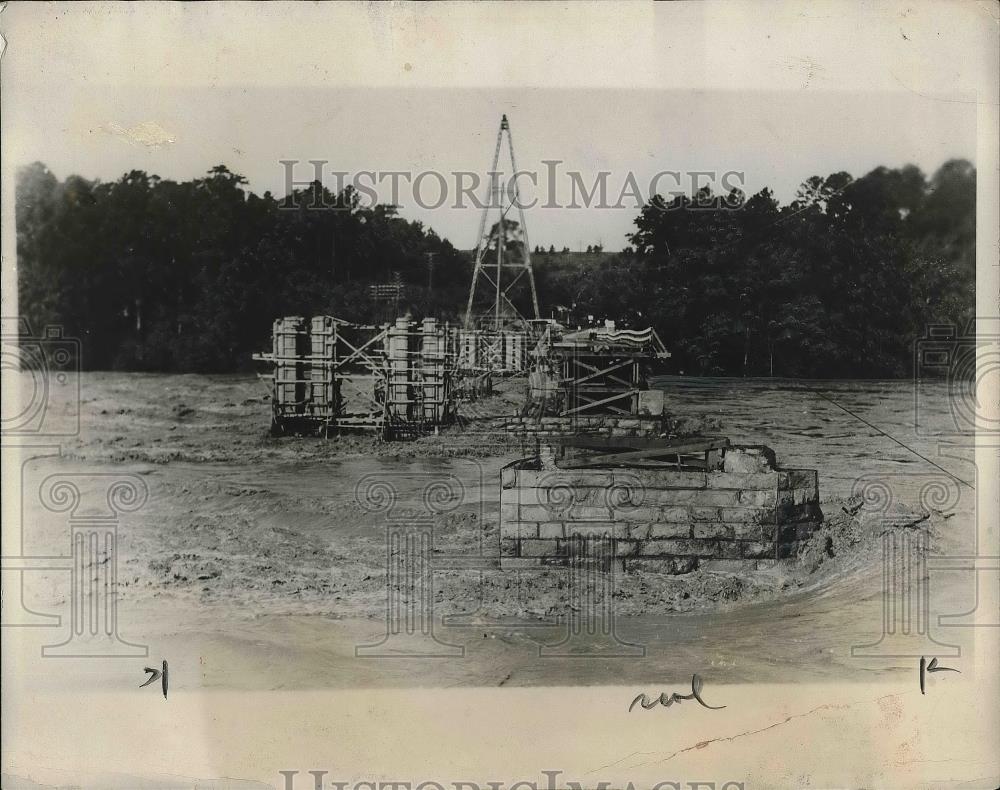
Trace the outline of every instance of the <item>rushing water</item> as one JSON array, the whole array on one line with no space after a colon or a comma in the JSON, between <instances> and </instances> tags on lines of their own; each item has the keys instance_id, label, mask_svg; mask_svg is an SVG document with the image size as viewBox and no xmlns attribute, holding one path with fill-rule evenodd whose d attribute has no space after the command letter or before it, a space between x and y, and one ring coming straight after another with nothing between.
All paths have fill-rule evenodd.
<instances>
[{"instance_id":1,"label":"rushing water","mask_svg":"<svg viewBox=\"0 0 1000 790\"><path fill-rule=\"evenodd\" d=\"M378 621L292 613L296 572L313 567L331 580L331 594L322 598L326 611L382 607L385 551L370 540L381 534L379 517L360 518L353 508L359 486L372 477L392 481L399 504L418 506L429 481L452 479L460 484L465 505L495 519L502 458L391 457L339 452L334 440L263 440L258 422L267 416L255 382L244 377L83 375L80 437L71 439L74 472L139 472L148 482L152 495L148 509L123 523L122 577L133 573L143 587L123 590L123 632L156 644L180 666L202 664L206 682L225 687L347 685L608 683L677 678L696 670L716 682L814 677L869 677L892 666L850 659L850 647L876 638L881 618L878 578L847 576L828 587L738 609L679 616L657 613L620 620L621 637L649 647L643 660L579 662L538 658L540 631L501 629L488 639L474 629L448 635L467 646L467 659L453 662L357 662L352 647L377 637ZM898 501L916 508L926 503L953 514L947 523L959 546L971 547L975 532L975 468L952 424L959 409L945 382L916 391L910 381L814 381L660 378L651 383L664 391L671 414L717 421L715 432L737 443L769 445L783 467L817 469L824 508L835 508L861 484L877 482ZM35 552L63 554L67 542L65 518L53 513L34 513L24 549ZM934 590L939 612L959 612L975 592L968 574L953 574ZM180 447L185 457L205 454L211 462L128 463L107 459L131 447L155 460ZM67 462L52 458L33 461L25 467L28 495L54 469L68 471ZM194 557L145 585L151 560ZM176 569L213 563L222 571L192 576L188 587L173 579ZM287 572L280 585L261 591L279 569ZM894 663L905 672L908 658Z\"/></svg>"},{"instance_id":2,"label":"rushing water","mask_svg":"<svg viewBox=\"0 0 1000 790\"><path fill-rule=\"evenodd\" d=\"M735 443L766 444L776 451L779 465L819 470L820 494L824 500L848 498L859 480L881 479L915 504L921 486L936 478L969 494L976 482L969 437L957 433L954 415L961 410L946 382L922 383L919 390L911 380L802 381L775 379L698 379L679 377L657 377L650 384L666 392L667 409L675 415L718 419L720 433Z\"/></svg>"}]
</instances>

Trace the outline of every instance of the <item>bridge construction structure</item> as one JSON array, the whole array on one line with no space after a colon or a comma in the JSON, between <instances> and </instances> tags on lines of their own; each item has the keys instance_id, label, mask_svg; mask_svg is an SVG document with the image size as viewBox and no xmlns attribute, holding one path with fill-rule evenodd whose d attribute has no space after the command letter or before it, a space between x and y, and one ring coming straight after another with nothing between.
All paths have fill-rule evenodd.
<instances>
[{"instance_id":1,"label":"bridge construction structure","mask_svg":"<svg viewBox=\"0 0 1000 790\"><path fill-rule=\"evenodd\" d=\"M491 182L480 220L475 253L475 264L463 323L466 330L481 330L499 333L506 329L527 330L525 311L536 321L541 319L524 211L517 182L518 171L509 121L502 115L490 171ZM501 153L506 135L512 177L506 185L498 182ZM517 215L516 221L510 214L515 208ZM491 225L490 217L496 217Z\"/></svg>"}]
</instances>

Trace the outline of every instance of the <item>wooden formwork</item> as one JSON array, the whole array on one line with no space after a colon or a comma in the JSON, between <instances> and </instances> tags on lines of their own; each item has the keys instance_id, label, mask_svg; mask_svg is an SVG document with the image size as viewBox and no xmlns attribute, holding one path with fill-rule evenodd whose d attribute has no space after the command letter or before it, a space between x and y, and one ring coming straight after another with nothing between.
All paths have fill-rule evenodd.
<instances>
[{"instance_id":1,"label":"wooden formwork","mask_svg":"<svg viewBox=\"0 0 1000 790\"><path fill-rule=\"evenodd\" d=\"M433 430L452 421L455 415L455 400L453 374L454 358L449 352L450 327L439 325L435 319L427 318L418 325L400 318L387 331L385 340L387 372L387 438L411 438Z\"/></svg>"},{"instance_id":2,"label":"wooden formwork","mask_svg":"<svg viewBox=\"0 0 1000 790\"><path fill-rule=\"evenodd\" d=\"M574 417L598 414L623 415L638 415L648 410L652 399L642 399L647 390L646 371L652 361L670 356L654 331L650 329L642 331L604 329L582 330L557 336L550 327L546 329L532 353L537 359L531 383L534 405L545 413L553 413L561 417Z\"/></svg>"},{"instance_id":3,"label":"wooden formwork","mask_svg":"<svg viewBox=\"0 0 1000 790\"><path fill-rule=\"evenodd\" d=\"M573 350L561 356L559 371L559 386L564 394L560 416L569 416L588 413L637 414L639 392L647 387L641 364L643 357L633 354L589 353Z\"/></svg>"},{"instance_id":4,"label":"wooden formwork","mask_svg":"<svg viewBox=\"0 0 1000 790\"><path fill-rule=\"evenodd\" d=\"M455 329L457 355L456 367L462 371L475 372L487 372L499 375L519 373L527 370L529 335L525 330L503 329L498 331L489 329Z\"/></svg>"},{"instance_id":5,"label":"wooden formwork","mask_svg":"<svg viewBox=\"0 0 1000 790\"><path fill-rule=\"evenodd\" d=\"M307 320L298 316L275 320L271 353L254 355L255 360L273 364L273 373L261 375L272 380L272 433L318 432L325 434L347 430L371 431L384 438L409 438L451 421L454 417L453 358L449 353L449 328L429 318L417 326L403 318L388 326L355 325L329 316L320 316Z\"/></svg>"},{"instance_id":6,"label":"wooden formwork","mask_svg":"<svg viewBox=\"0 0 1000 790\"><path fill-rule=\"evenodd\" d=\"M333 363L331 369L333 386L336 393L336 414L327 429L375 431L380 436L385 434L387 419L387 405L386 400L388 373L384 358L384 345L388 327L350 324L346 322L336 322L332 347Z\"/></svg>"},{"instance_id":7,"label":"wooden formwork","mask_svg":"<svg viewBox=\"0 0 1000 790\"><path fill-rule=\"evenodd\" d=\"M300 317L287 317L274 321L272 336L272 349L274 365L274 383L272 399L272 407L284 414L299 414L299 406L305 406L305 380L303 368L307 356L305 346L307 335L305 319Z\"/></svg>"}]
</instances>

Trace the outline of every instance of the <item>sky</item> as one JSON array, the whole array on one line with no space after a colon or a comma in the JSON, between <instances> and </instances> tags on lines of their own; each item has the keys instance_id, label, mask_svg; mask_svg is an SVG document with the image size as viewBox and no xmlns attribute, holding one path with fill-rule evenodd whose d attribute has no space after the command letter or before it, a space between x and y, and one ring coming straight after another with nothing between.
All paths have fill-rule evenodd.
<instances>
[{"instance_id":1,"label":"sky","mask_svg":"<svg viewBox=\"0 0 1000 790\"><path fill-rule=\"evenodd\" d=\"M977 112L982 101L970 87L982 66L973 47L935 33L936 16L904 7L818 4L815 18L776 2L774 18L755 29L753 6L710 4L668 12L635 3L614 14L605 6L575 6L587 15L528 4L507 12L493 5L478 13L462 3L426 10L415 6L279 7L279 12L239 13L250 6L151 7L50 6L6 8L0 22L8 44L1 70L5 172L31 161L44 161L56 175L112 180L135 168L176 180L196 178L218 163L246 177L253 192L285 194L286 171L280 160L301 160L295 178L312 178L310 159L326 160L327 185L337 185L332 171L438 171L452 187L441 208L420 207L409 189L401 190L401 215L422 221L463 249L475 247L480 212L474 205L454 208L456 170L487 175L501 113L509 116L519 168L540 173L538 191L523 180L526 201L548 198L544 160L559 160L556 200L569 203L569 171L578 171L588 189L600 171L609 171L609 202L614 204L630 172L643 192L658 171L736 171L747 194L768 186L786 203L806 177L844 170L858 177L877 166L917 165L929 174L951 157L977 161ZM599 243L609 250L622 249L638 212L631 198L620 208L530 208L525 215L531 245L579 248ZM982 21L951 8L950 24L977 33ZM438 200L437 179L423 181L424 204ZM845 12L842 19L822 13L831 6ZM388 182L383 181L378 198L388 199Z\"/></svg>"}]
</instances>

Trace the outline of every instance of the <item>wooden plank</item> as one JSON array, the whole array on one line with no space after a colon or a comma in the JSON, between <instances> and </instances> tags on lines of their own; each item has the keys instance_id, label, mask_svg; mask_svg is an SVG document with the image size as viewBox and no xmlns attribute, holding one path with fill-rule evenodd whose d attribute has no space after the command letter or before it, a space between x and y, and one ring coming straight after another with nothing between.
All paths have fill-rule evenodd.
<instances>
[{"instance_id":1,"label":"wooden plank","mask_svg":"<svg viewBox=\"0 0 1000 790\"><path fill-rule=\"evenodd\" d=\"M595 401L587 402L572 409L563 411L559 416L569 416L594 407L609 404L615 401L630 397L640 390L631 390L633 391L624 392L610 397ZM622 413L627 413L622 410Z\"/></svg>"},{"instance_id":2,"label":"wooden plank","mask_svg":"<svg viewBox=\"0 0 1000 790\"><path fill-rule=\"evenodd\" d=\"M632 387L632 382L610 374L625 367L631 367L635 365L634 360L615 360L610 366L600 369L596 366L587 363L580 359L573 359L572 362L578 367L586 369L590 372L582 377L565 379L562 383L575 384L576 388L588 383L591 380L603 376L610 380L618 382L625 387ZM607 385L598 384L594 386L605 386Z\"/></svg>"},{"instance_id":3,"label":"wooden plank","mask_svg":"<svg viewBox=\"0 0 1000 790\"><path fill-rule=\"evenodd\" d=\"M640 450L616 453L603 454L568 463L563 467L569 469L576 469L619 464L630 461L639 461L655 459L666 455L677 456L688 454L703 453L710 450L728 446L728 439L706 442L679 444L673 446L648 448Z\"/></svg>"},{"instance_id":4,"label":"wooden plank","mask_svg":"<svg viewBox=\"0 0 1000 790\"><path fill-rule=\"evenodd\" d=\"M658 437L607 437L581 435L577 436L568 436L552 437L550 442L567 447L575 447L583 449L625 448L630 449L659 448L668 448L674 446L688 445L695 441L714 442L719 440L727 443L723 446L728 446L728 439L724 437L710 436L697 439L668 440Z\"/></svg>"}]
</instances>

